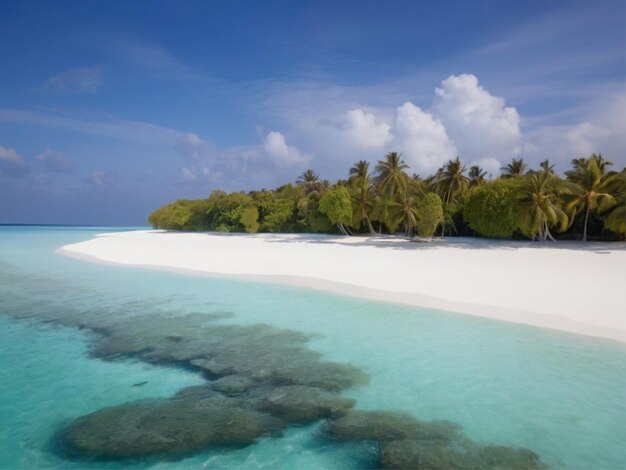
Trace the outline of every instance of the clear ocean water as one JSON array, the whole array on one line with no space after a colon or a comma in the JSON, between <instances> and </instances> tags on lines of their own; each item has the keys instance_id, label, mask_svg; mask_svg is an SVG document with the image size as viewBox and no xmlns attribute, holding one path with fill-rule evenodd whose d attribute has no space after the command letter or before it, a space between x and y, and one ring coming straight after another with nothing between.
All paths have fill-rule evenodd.
<instances>
[{"instance_id":1,"label":"clear ocean water","mask_svg":"<svg viewBox=\"0 0 626 470\"><path fill-rule=\"evenodd\" d=\"M591 469L623 469L626 463L625 346L615 342L443 312L340 297L310 290L231 280L93 264L56 255L53 250L63 245L88 239L96 234L121 228L2 226L0 230L0 468L152 468L156 469L207 468L335 469L362 468L369 450L362 445L336 445L319 438L319 424L289 428L283 437L264 438L245 448L206 451L176 461L90 462L63 459L55 449L55 433L72 419L104 407L146 397L170 396L183 387L204 383L203 377L191 371L152 365L136 360L101 361L86 354L96 333L48 321L50 312L83 314L92 318L113 316L232 312L227 323L246 324L260 323L315 334L308 346L329 360L353 364L370 374L370 383L342 393L357 400L356 409L405 410L422 419L446 419L461 424L467 435L476 441L531 448L552 468Z\"/></svg>"}]
</instances>

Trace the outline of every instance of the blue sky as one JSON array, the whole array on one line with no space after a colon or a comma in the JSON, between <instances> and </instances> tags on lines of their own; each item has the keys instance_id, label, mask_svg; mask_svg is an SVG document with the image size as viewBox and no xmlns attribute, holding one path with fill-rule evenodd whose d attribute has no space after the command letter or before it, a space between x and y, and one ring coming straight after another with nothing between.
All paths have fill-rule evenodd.
<instances>
[{"instance_id":1,"label":"blue sky","mask_svg":"<svg viewBox=\"0 0 626 470\"><path fill-rule=\"evenodd\" d=\"M593 1L376 1L340 2L248 1L58 2L0 0L0 223L144 224L149 212L173 199L205 197L212 189L241 190L275 186L293 180L308 167L329 179L344 177L350 165L361 158L374 162L389 151L402 151L413 172L427 176L448 159L458 155L469 165L477 162L493 175L514 157L522 157L534 166L547 157L563 172L571 159L599 151L621 168L625 163L625 13L623 0Z\"/></svg>"}]
</instances>

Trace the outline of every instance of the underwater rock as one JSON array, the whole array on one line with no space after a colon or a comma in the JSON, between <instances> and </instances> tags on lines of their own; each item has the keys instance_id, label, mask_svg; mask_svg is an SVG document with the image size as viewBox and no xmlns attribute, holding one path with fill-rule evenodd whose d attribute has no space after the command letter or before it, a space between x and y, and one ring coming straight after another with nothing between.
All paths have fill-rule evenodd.
<instances>
[{"instance_id":1,"label":"underwater rock","mask_svg":"<svg viewBox=\"0 0 626 470\"><path fill-rule=\"evenodd\" d=\"M211 389L209 385L197 385L184 388L180 390L175 394L174 398L183 398L187 397L204 398L219 396L224 396L218 392Z\"/></svg>"},{"instance_id":2,"label":"underwater rock","mask_svg":"<svg viewBox=\"0 0 626 470\"><path fill-rule=\"evenodd\" d=\"M381 453L381 467L387 469L458 469L537 470L546 468L539 460L538 456L528 449L519 449L503 446L497 446L491 445L483 447L466 438L460 441L445 445L417 440L400 440L390 442L383 446Z\"/></svg>"},{"instance_id":3,"label":"underwater rock","mask_svg":"<svg viewBox=\"0 0 626 470\"><path fill-rule=\"evenodd\" d=\"M316 387L331 391L340 391L351 387L368 383L369 377L360 369L352 365L329 362L323 362L317 361L303 361L292 363L282 367L277 368L274 373L274 378L281 380L288 384L295 384Z\"/></svg>"},{"instance_id":4,"label":"underwater rock","mask_svg":"<svg viewBox=\"0 0 626 470\"><path fill-rule=\"evenodd\" d=\"M238 394L248 391L255 385L254 381L246 377L238 375L228 375L214 381L210 384L210 388L225 395Z\"/></svg>"},{"instance_id":5,"label":"underwater rock","mask_svg":"<svg viewBox=\"0 0 626 470\"><path fill-rule=\"evenodd\" d=\"M277 387L272 390L261 405L261 409L266 410L271 414L292 422L305 422L344 414L357 402L319 388L295 385Z\"/></svg>"},{"instance_id":6,"label":"underwater rock","mask_svg":"<svg viewBox=\"0 0 626 470\"><path fill-rule=\"evenodd\" d=\"M480 450L480 458L486 468L501 469L545 469L547 467L541 463L538 455L529 449L521 448L513 448L505 446L495 445L485 445Z\"/></svg>"},{"instance_id":7,"label":"underwater rock","mask_svg":"<svg viewBox=\"0 0 626 470\"><path fill-rule=\"evenodd\" d=\"M265 324L247 325L231 325L215 324L212 320L201 315L190 315L181 317L137 317L125 319L98 329L103 336L91 349L91 353L99 358L110 359L127 356L133 356L152 363L181 365L203 370L209 378L214 379L229 375L236 375L263 382L270 381L276 385L303 385L335 391L366 383L369 378L363 371L351 365L323 361L320 354L305 347L311 336L298 332L275 328Z\"/></svg>"},{"instance_id":8,"label":"underwater rock","mask_svg":"<svg viewBox=\"0 0 626 470\"><path fill-rule=\"evenodd\" d=\"M462 429L458 424L447 421L420 421L407 413L397 412L351 410L344 416L336 420L329 422L326 432L327 436L340 441L367 440L385 441L411 438L429 441L441 441L446 442L456 438Z\"/></svg>"},{"instance_id":9,"label":"underwater rock","mask_svg":"<svg viewBox=\"0 0 626 470\"><path fill-rule=\"evenodd\" d=\"M436 445L417 440L399 440L397 441L392 441L383 446L381 452L381 467L385 469L481 469L485 468L475 452L468 452L463 449L452 449L444 445Z\"/></svg>"},{"instance_id":10,"label":"underwater rock","mask_svg":"<svg viewBox=\"0 0 626 470\"><path fill-rule=\"evenodd\" d=\"M248 445L265 433L273 433L284 425L279 420L257 411L241 408L238 401L223 397L211 397L207 398L188 397L176 399L147 399L103 409L77 419L62 432L62 443L70 455L115 459L135 458L158 454L176 456L218 445Z\"/></svg>"}]
</instances>

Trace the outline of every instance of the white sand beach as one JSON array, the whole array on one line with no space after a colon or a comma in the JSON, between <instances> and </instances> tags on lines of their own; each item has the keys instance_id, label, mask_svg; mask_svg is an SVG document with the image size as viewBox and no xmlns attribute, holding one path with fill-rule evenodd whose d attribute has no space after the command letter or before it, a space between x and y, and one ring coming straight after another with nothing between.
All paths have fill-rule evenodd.
<instances>
[{"instance_id":1,"label":"white sand beach","mask_svg":"<svg viewBox=\"0 0 626 470\"><path fill-rule=\"evenodd\" d=\"M349 237L302 234L253 234L180 233L157 231L133 231L102 234L91 240L62 247L58 252L65 255L98 262L229 276L319 289L345 295L450 311L622 341L626 341L626 252L624 243L551 242L547 243L500 241L463 238L416 242L390 237Z\"/></svg>"}]
</instances>

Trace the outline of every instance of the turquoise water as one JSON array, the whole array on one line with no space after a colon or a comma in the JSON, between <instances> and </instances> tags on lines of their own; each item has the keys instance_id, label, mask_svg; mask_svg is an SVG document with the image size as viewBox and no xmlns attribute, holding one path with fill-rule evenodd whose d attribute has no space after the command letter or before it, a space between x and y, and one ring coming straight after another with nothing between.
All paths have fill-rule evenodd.
<instances>
[{"instance_id":1,"label":"turquoise water","mask_svg":"<svg viewBox=\"0 0 626 470\"><path fill-rule=\"evenodd\" d=\"M531 448L552 468L617 469L625 468L625 378L625 346L613 342L454 314L340 297L307 290L255 283L91 264L53 254L56 248L111 229L94 228L0 227L0 467L5 468L189 468L212 467L263 468L363 468L370 462L371 449L364 445L334 445L319 437L319 424L289 428L282 438L264 438L246 448L206 451L178 461L92 462L65 460L55 449L55 433L74 418L101 408L145 397L170 396L181 388L204 382L196 372L151 365L135 360L102 361L86 354L97 334L49 321L67 315L92 319L145 315L230 312L234 315L223 322L246 325L261 323L315 334L308 346L323 354L324 359L356 365L371 376L370 383L342 393L357 400L357 409L407 411L422 419L446 419L461 424L467 435L476 441Z\"/></svg>"}]
</instances>

